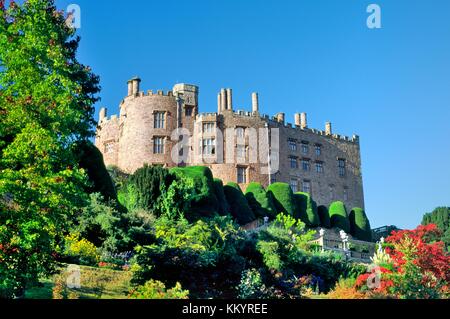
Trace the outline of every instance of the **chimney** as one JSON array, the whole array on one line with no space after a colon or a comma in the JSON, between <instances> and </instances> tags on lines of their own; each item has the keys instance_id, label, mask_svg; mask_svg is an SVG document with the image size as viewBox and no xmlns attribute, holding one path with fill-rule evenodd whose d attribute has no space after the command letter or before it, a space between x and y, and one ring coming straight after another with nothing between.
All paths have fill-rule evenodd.
<instances>
[{"instance_id":1,"label":"chimney","mask_svg":"<svg viewBox=\"0 0 450 319\"><path fill-rule=\"evenodd\" d=\"M276 115L278 122L284 123L285 121L285 113L279 113Z\"/></svg>"},{"instance_id":2,"label":"chimney","mask_svg":"<svg viewBox=\"0 0 450 319\"><path fill-rule=\"evenodd\" d=\"M225 89L222 89L221 92L221 102L222 110L228 109L227 108L227 93Z\"/></svg>"},{"instance_id":3,"label":"chimney","mask_svg":"<svg viewBox=\"0 0 450 319\"><path fill-rule=\"evenodd\" d=\"M222 104L222 96L220 92L218 95L218 113L220 114L222 112L223 108L221 102Z\"/></svg>"},{"instance_id":4,"label":"chimney","mask_svg":"<svg viewBox=\"0 0 450 319\"><path fill-rule=\"evenodd\" d=\"M259 111L259 97L258 93L252 93L252 109L253 113L258 113Z\"/></svg>"},{"instance_id":5,"label":"chimney","mask_svg":"<svg viewBox=\"0 0 450 319\"><path fill-rule=\"evenodd\" d=\"M332 134L332 124L331 122L327 122L326 125L325 132L327 136L331 136Z\"/></svg>"},{"instance_id":6,"label":"chimney","mask_svg":"<svg viewBox=\"0 0 450 319\"><path fill-rule=\"evenodd\" d=\"M133 84L132 80L130 80L126 83L128 83L128 95L126 96L131 96L133 93Z\"/></svg>"},{"instance_id":7,"label":"chimney","mask_svg":"<svg viewBox=\"0 0 450 319\"><path fill-rule=\"evenodd\" d=\"M232 89L228 89L226 90L227 94L227 109L229 110L233 110L233 106L232 93Z\"/></svg>"},{"instance_id":8,"label":"chimney","mask_svg":"<svg viewBox=\"0 0 450 319\"><path fill-rule=\"evenodd\" d=\"M297 113L295 115L295 124L296 126L301 127L301 114Z\"/></svg>"},{"instance_id":9,"label":"chimney","mask_svg":"<svg viewBox=\"0 0 450 319\"><path fill-rule=\"evenodd\" d=\"M106 119L107 115L107 108L101 108L99 114L99 123L101 123Z\"/></svg>"},{"instance_id":10,"label":"chimney","mask_svg":"<svg viewBox=\"0 0 450 319\"><path fill-rule=\"evenodd\" d=\"M130 95L137 95L140 91L140 85L141 79L139 77L135 77L130 80L130 81L132 84L132 94ZM129 88L130 90L130 87Z\"/></svg>"},{"instance_id":11,"label":"chimney","mask_svg":"<svg viewBox=\"0 0 450 319\"><path fill-rule=\"evenodd\" d=\"M307 114L305 113L301 113L300 118L300 124L302 125L300 125L302 129L304 129L308 128L307 118Z\"/></svg>"}]
</instances>

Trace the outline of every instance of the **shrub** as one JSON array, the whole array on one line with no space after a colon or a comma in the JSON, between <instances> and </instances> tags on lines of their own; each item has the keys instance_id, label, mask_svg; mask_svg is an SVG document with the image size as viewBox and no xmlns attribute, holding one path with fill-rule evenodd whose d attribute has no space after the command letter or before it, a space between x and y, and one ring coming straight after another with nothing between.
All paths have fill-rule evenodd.
<instances>
[{"instance_id":1,"label":"shrub","mask_svg":"<svg viewBox=\"0 0 450 319\"><path fill-rule=\"evenodd\" d=\"M331 226L330 215L327 207L325 206L319 206L318 209L318 213L320 221L320 226L326 228L331 228Z\"/></svg>"},{"instance_id":2,"label":"shrub","mask_svg":"<svg viewBox=\"0 0 450 319\"><path fill-rule=\"evenodd\" d=\"M273 194L275 207L277 209L277 213L284 213L289 215L294 216L296 208L295 202L294 195L291 188L288 184L284 183L274 183L269 186L268 191L269 193Z\"/></svg>"},{"instance_id":3,"label":"shrub","mask_svg":"<svg viewBox=\"0 0 450 319\"><path fill-rule=\"evenodd\" d=\"M80 239L78 234L73 234L65 237L65 246L64 255L73 263L90 266L96 266L100 259L100 256L95 245L85 239Z\"/></svg>"},{"instance_id":4,"label":"shrub","mask_svg":"<svg viewBox=\"0 0 450 319\"><path fill-rule=\"evenodd\" d=\"M183 176L194 180L195 196L191 202L191 209L190 214L194 214L199 216L210 217L219 212L219 202L215 192L215 186L212 172L208 167L200 166L191 166L193 167L175 168L169 170L177 176Z\"/></svg>"},{"instance_id":5,"label":"shrub","mask_svg":"<svg viewBox=\"0 0 450 319\"><path fill-rule=\"evenodd\" d=\"M367 299L367 298L364 293L360 292L355 288L355 284L356 280L353 278L341 278L334 289L329 293L325 296L329 299Z\"/></svg>"},{"instance_id":6,"label":"shrub","mask_svg":"<svg viewBox=\"0 0 450 319\"><path fill-rule=\"evenodd\" d=\"M225 196L224 189L223 181L219 179L215 178L214 181L214 191L218 201L218 213L223 216L228 215L230 212L230 208L227 201Z\"/></svg>"},{"instance_id":7,"label":"shrub","mask_svg":"<svg viewBox=\"0 0 450 319\"><path fill-rule=\"evenodd\" d=\"M350 224L346 208L343 202L338 201L331 204L330 209L329 208L331 226L334 228L338 228L343 230L348 233L350 233Z\"/></svg>"},{"instance_id":8,"label":"shrub","mask_svg":"<svg viewBox=\"0 0 450 319\"><path fill-rule=\"evenodd\" d=\"M254 213L256 217L264 218L265 217L275 218L277 214L277 211L274 204L273 200L273 196L271 192L266 192L262 185L254 182L249 184L246 190L245 195L249 205Z\"/></svg>"},{"instance_id":9,"label":"shrub","mask_svg":"<svg viewBox=\"0 0 450 319\"><path fill-rule=\"evenodd\" d=\"M175 287L171 289L166 289L165 285L161 282L153 280L150 280L143 285L136 288L130 295L130 299L144 299L151 300L162 299L167 300L184 299L188 299L189 291L183 290L180 283L176 283Z\"/></svg>"},{"instance_id":10,"label":"shrub","mask_svg":"<svg viewBox=\"0 0 450 319\"><path fill-rule=\"evenodd\" d=\"M224 188L225 195L228 203L230 207L231 214L237 221L241 225L245 225L255 220L256 218L238 184L234 183L228 183Z\"/></svg>"},{"instance_id":11,"label":"shrub","mask_svg":"<svg viewBox=\"0 0 450 319\"><path fill-rule=\"evenodd\" d=\"M262 279L259 271L255 269L250 269L252 270L247 270L242 273L242 278L238 288L239 293L238 298L241 299L261 299L267 297L267 291Z\"/></svg>"},{"instance_id":12,"label":"shrub","mask_svg":"<svg viewBox=\"0 0 450 319\"><path fill-rule=\"evenodd\" d=\"M105 166L103 156L96 146L89 142L81 142L77 147L76 153L80 159L79 163L81 168L85 169L92 184L93 185L86 190L90 193L101 193L106 200L117 200L117 195L116 190L113 182Z\"/></svg>"},{"instance_id":13,"label":"shrub","mask_svg":"<svg viewBox=\"0 0 450 319\"><path fill-rule=\"evenodd\" d=\"M351 235L360 240L366 241L368 242L372 241L372 232L369 220L368 219L364 210L360 208L354 208L351 212L349 217L351 232L350 230Z\"/></svg>"},{"instance_id":14,"label":"shrub","mask_svg":"<svg viewBox=\"0 0 450 319\"><path fill-rule=\"evenodd\" d=\"M293 195L296 201L297 207L295 216L300 219L309 227L318 227L320 224L320 219L317 210L317 206L315 202L311 198L310 194L306 193L299 192Z\"/></svg>"}]
</instances>

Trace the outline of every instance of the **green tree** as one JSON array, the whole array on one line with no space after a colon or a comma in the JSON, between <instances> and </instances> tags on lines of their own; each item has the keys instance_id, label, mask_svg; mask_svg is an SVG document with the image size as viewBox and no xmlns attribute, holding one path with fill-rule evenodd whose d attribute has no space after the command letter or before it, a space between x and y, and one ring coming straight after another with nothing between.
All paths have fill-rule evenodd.
<instances>
[{"instance_id":1,"label":"green tree","mask_svg":"<svg viewBox=\"0 0 450 319\"><path fill-rule=\"evenodd\" d=\"M446 246L448 251L450 251L450 207L437 207L433 212L425 214L423 218L422 225L434 224L441 230L443 234L440 239L444 242Z\"/></svg>"},{"instance_id":2,"label":"green tree","mask_svg":"<svg viewBox=\"0 0 450 319\"><path fill-rule=\"evenodd\" d=\"M299 192L294 194L294 197L296 201L297 206L296 213L296 217L300 219L309 227L318 227L320 224L320 220L317 209L317 204L313 200L310 195L311 194Z\"/></svg>"},{"instance_id":3,"label":"green tree","mask_svg":"<svg viewBox=\"0 0 450 319\"><path fill-rule=\"evenodd\" d=\"M245 195L250 206L255 215L260 218L269 217L273 219L278 214L273 201L273 197L272 193L267 193L263 186L259 183L254 182L249 184L246 190Z\"/></svg>"},{"instance_id":4,"label":"green tree","mask_svg":"<svg viewBox=\"0 0 450 319\"><path fill-rule=\"evenodd\" d=\"M85 202L84 190L87 185L86 173L78 167L78 159L74 151L77 142L86 140L94 134L93 104L97 101L96 95L99 91L99 80L90 69L77 61L76 54L80 39L74 36L74 30L67 26L63 15L50 0L29 0L20 5L12 0L8 8L0 1L0 191L1 197L0 212L0 289L5 297L21 296L25 288L51 272L54 264L53 254L58 237L62 237L72 216Z\"/></svg>"},{"instance_id":5,"label":"green tree","mask_svg":"<svg viewBox=\"0 0 450 319\"><path fill-rule=\"evenodd\" d=\"M349 216L350 226L351 232L350 230L351 235L360 240L366 241L368 242L372 241L372 232L369 220L364 210L360 208L354 208L351 212Z\"/></svg>"},{"instance_id":6,"label":"green tree","mask_svg":"<svg viewBox=\"0 0 450 319\"><path fill-rule=\"evenodd\" d=\"M338 201L331 204L329 210L331 226L334 228L339 228L343 230L348 233L350 233L350 224L347 211L345 206L343 202Z\"/></svg>"},{"instance_id":7,"label":"green tree","mask_svg":"<svg viewBox=\"0 0 450 319\"><path fill-rule=\"evenodd\" d=\"M274 203L278 213L284 213L294 217L296 209L296 204L295 200L294 195L291 188L289 184L283 183L274 183L269 186L267 191L272 194L274 199Z\"/></svg>"},{"instance_id":8,"label":"green tree","mask_svg":"<svg viewBox=\"0 0 450 319\"><path fill-rule=\"evenodd\" d=\"M228 203L230 207L231 214L236 220L240 225L245 225L255 220L256 218L247 201L247 200L238 184L234 183L228 183L224 188L225 195Z\"/></svg>"}]
</instances>

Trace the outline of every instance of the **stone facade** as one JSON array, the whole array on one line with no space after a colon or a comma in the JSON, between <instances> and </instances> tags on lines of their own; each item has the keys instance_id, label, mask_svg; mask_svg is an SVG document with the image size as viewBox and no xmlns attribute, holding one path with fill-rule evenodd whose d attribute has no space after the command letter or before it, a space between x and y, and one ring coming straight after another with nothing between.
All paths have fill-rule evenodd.
<instances>
[{"instance_id":1,"label":"stone facade","mask_svg":"<svg viewBox=\"0 0 450 319\"><path fill-rule=\"evenodd\" d=\"M295 114L294 124L286 123L285 113L280 113L272 117L260 114L258 93L252 93L252 112L238 111L233 110L232 89L222 89L218 96L218 111L214 113L199 113L198 100L199 88L193 85L178 84L169 92L140 92L140 78L133 78L128 83L128 94L120 105L120 116L107 117L107 110L103 108L100 113L96 144L103 154L107 166L115 166L128 173L132 173L146 164L169 167L191 165L204 165L210 167L214 175L226 182L238 182L244 190L248 182L259 182L265 186L275 182L285 182L290 184L294 191L310 192L318 204L328 206L332 201L343 200L349 209L356 207L364 208L364 202L359 137L355 135L351 138L333 134L331 123L326 123L324 131L308 128L306 113Z\"/></svg>"}]
</instances>

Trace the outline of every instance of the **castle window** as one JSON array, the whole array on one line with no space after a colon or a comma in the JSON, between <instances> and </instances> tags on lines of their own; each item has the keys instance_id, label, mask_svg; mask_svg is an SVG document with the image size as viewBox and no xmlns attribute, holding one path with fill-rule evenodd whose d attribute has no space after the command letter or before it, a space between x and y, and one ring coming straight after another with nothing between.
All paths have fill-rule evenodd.
<instances>
[{"instance_id":1,"label":"castle window","mask_svg":"<svg viewBox=\"0 0 450 319\"><path fill-rule=\"evenodd\" d=\"M164 129L165 127L165 112L155 112L154 115L154 128L157 129Z\"/></svg>"},{"instance_id":2,"label":"castle window","mask_svg":"<svg viewBox=\"0 0 450 319\"><path fill-rule=\"evenodd\" d=\"M155 137L153 143L154 141L153 150L154 154L164 154L164 138L162 137Z\"/></svg>"},{"instance_id":3,"label":"castle window","mask_svg":"<svg viewBox=\"0 0 450 319\"><path fill-rule=\"evenodd\" d=\"M246 184L247 182L247 168L243 167L238 167L237 170L237 180L239 184Z\"/></svg>"},{"instance_id":4,"label":"castle window","mask_svg":"<svg viewBox=\"0 0 450 319\"><path fill-rule=\"evenodd\" d=\"M215 123L209 122L211 123L204 123L203 126L203 132L206 133L213 133L215 129Z\"/></svg>"},{"instance_id":5,"label":"castle window","mask_svg":"<svg viewBox=\"0 0 450 319\"><path fill-rule=\"evenodd\" d=\"M298 192L298 180L294 178L293 177L290 181L290 186L293 192L296 193Z\"/></svg>"},{"instance_id":6,"label":"castle window","mask_svg":"<svg viewBox=\"0 0 450 319\"><path fill-rule=\"evenodd\" d=\"M308 154L309 152L309 144L306 142L302 142L302 153L304 154Z\"/></svg>"},{"instance_id":7,"label":"castle window","mask_svg":"<svg viewBox=\"0 0 450 319\"><path fill-rule=\"evenodd\" d=\"M322 152L322 146L320 145L315 145L315 150L316 156L321 156Z\"/></svg>"},{"instance_id":8,"label":"castle window","mask_svg":"<svg viewBox=\"0 0 450 319\"><path fill-rule=\"evenodd\" d=\"M110 154L114 152L114 143L106 143L105 146L105 152L106 154Z\"/></svg>"},{"instance_id":9,"label":"castle window","mask_svg":"<svg viewBox=\"0 0 450 319\"><path fill-rule=\"evenodd\" d=\"M338 159L338 163L339 175L341 177L345 177L346 175L346 160L344 159Z\"/></svg>"},{"instance_id":10,"label":"castle window","mask_svg":"<svg viewBox=\"0 0 450 319\"><path fill-rule=\"evenodd\" d=\"M297 150L297 145L296 141L293 140L289 140L289 148L292 152L296 152Z\"/></svg>"},{"instance_id":11,"label":"castle window","mask_svg":"<svg viewBox=\"0 0 450 319\"><path fill-rule=\"evenodd\" d=\"M186 107L185 110L185 116L188 117L192 117L193 113L193 107Z\"/></svg>"},{"instance_id":12,"label":"castle window","mask_svg":"<svg viewBox=\"0 0 450 319\"><path fill-rule=\"evenodd\" d=\"M245 128L241 127L237 127L236 130L236 134L237 138L244 138L245 136Z\"/></svg>"},{"instance_id":13,"label":"castle window","mask_svg":"<svg viewBox=\"0 0 450 319\"><path fill-rule=\"evenodd\" d=\"M206 155L214 155L215 153L215 139L214 139L208 138L210 139L203 139L203 154Z\"/></svg>"},{"instance_id":14,"label":"castle window","mask_svg":"<svg viewBox=\"0 0 450 319\"><path fill-rule=\"evenodd\" d=\"M302 165L303 171L310 171L311 165L310 160L306 159L303 159L302 161Z\"/></svg>"},{"instance_id":15,"label":"castle window","mask_svg":"<svg viewBox=\"0 0 450 319\"><path fill-rule=\"evenodd\" d=\"M311 182L309 181L303 181L302 186L302 192L310 194L311 192Z\"/></svg>"},{"instance_id":16,"label":"castle window","mask_svg":"<svg viewBox=\"0 0 450 319\"><path fill-rule=\"evenodd\" d=\"M290 157L290 165L291 169L298 169L298 162L297 158L293 157Z\"/></svg>"},{"instance_id":17,"label":"castle window","mask_svg":"<svg viewBox=\"0 0 450 319\"><path fill-rule=\"evenodd\" d=\"M324 171L324 167L322 162L317 162L316 165L316 172L319 173L323 173Z\"/></svg>"},{"instance_id":18,"label":"castle window","mask_svg":"<svg viewBox=\"0 0 450 319\"><path fill-rule=\"evenodd\" d=\"M246 157L246 152L247 154L246 146L244 145L237 145L237 158L240 159L244 159L245 161Z\"/></svg>"}]
</instances>

